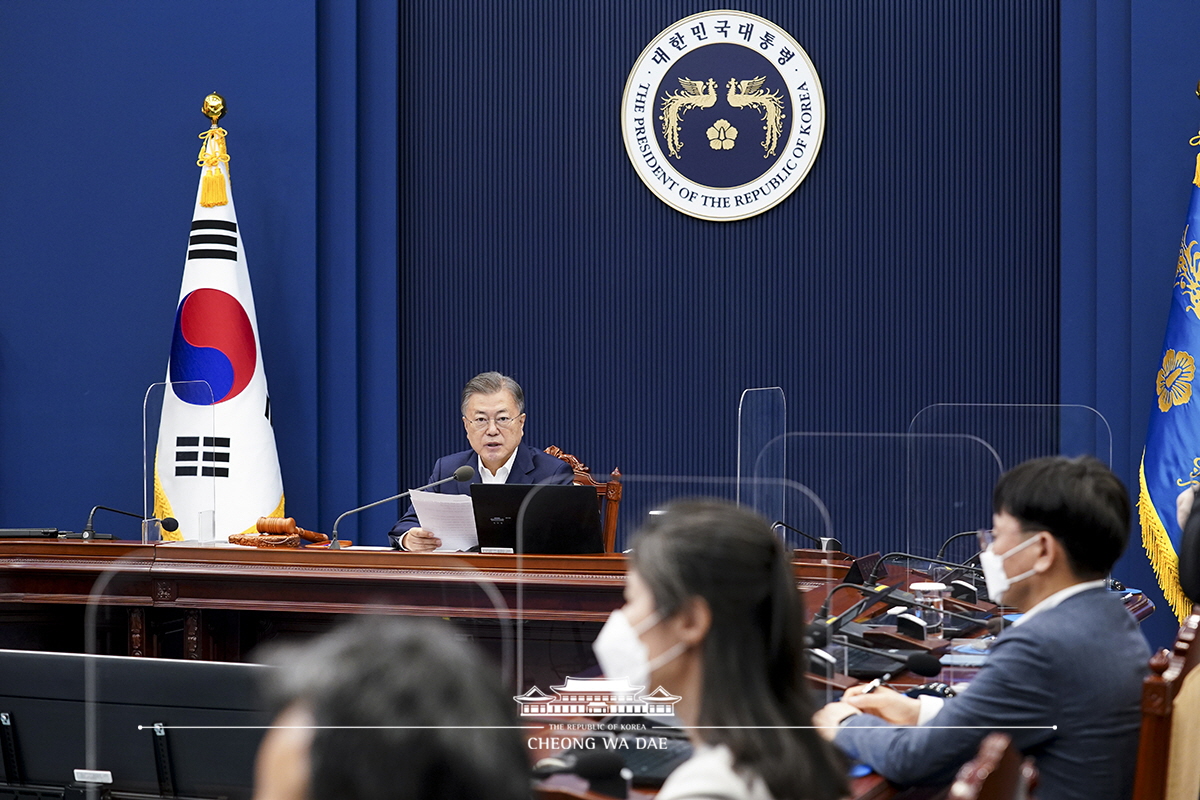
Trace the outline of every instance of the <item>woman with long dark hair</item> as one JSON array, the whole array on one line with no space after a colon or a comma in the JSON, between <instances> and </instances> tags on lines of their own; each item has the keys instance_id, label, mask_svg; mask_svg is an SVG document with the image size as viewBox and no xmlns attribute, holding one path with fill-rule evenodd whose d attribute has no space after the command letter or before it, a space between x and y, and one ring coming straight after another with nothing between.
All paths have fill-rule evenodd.
<instances>
[{"instance_id":1,"label":"woman with long dark hair","mask_svg":"<svg viewBox=\"0 0 1200 800\"><path fill-rule=\"evenodd\" d=\"M657 796L661 800L696 797L759 800L835 800L848 794L844 765L832 748L810 727L814 709L805 678L802 602L782 544L765 520L751 512L721 501L675 502L649 521L635 540L625 590L625 605L611 616L594 645L606 677L645 686L648 692L660 686L680 699L675 708L696 747L695 755L673 772Z\"/></svg>"}]
</instances>

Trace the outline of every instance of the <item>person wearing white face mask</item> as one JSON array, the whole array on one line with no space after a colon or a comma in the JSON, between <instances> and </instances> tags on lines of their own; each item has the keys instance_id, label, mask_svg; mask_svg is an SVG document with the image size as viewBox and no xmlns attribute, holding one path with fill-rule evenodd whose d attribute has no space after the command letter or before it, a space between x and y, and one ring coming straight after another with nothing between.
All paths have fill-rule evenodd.
<instances>
[{"instance_id":1,"label":"person wearing white face mask","mask_svg":"<svg viewBox=\"0 0 1200 800\"><path fill-rule=\"evenodd\" d=\"M635 540L626 581L624 607L612 613L593 646L606 677L652 690L660 686L681 698L675 707L697 751L671 774L657 795L658 800L710 797L719 800L836 800L848 794L844 766L834 750L809 727L812 708L805 676L802 603L791 566L779 540L764 518L719 500L673 502L643 528Z\"/></svg>"},{"instance_id":2,"label":"person wearing white face mask","mask_svg":"<svg viewBox=\"0 0 1200 800\"><path fill-rule=\"evenodd\" d=\"M1002 476L994 489L993 530L981 533L982 563L990 599L1025 613L993 643L990 657L966 691L940 705L925 704L885 688L868 694L857 688L820 710L813 720L841 749L901 784L949 782L958 768L974 755L984 735L997 730L1009 733L1020 751L1037 759L1039 800L1125 800L1131 792L1139 734L1141 686L1150 652L1136 622L1117 596L1107 591L1104 578L1127 545L1131 506L1124 486L1108 468L1094 458L1049 457L1026 462Z\"/></svg>"}]
</instances>

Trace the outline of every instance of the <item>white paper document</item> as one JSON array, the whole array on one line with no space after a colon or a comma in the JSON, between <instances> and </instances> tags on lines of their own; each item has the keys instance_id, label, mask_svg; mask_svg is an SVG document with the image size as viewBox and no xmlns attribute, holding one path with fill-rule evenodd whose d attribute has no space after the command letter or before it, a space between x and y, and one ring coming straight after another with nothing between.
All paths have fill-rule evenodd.
<instances>
[{"instance_id":1,"label":"white paper document","mask_svg":"<svg viewBox=\"0 0 1200 800\"><path fill-rule=\"evenodd\" d=\"M467 495L458 495L421 491L412 491L410 498L419 520L420 527L433 533L442 541L438 551L463 551L478 545L478 538L476 529L471 497Z\"/></svg>"}]
</instances>

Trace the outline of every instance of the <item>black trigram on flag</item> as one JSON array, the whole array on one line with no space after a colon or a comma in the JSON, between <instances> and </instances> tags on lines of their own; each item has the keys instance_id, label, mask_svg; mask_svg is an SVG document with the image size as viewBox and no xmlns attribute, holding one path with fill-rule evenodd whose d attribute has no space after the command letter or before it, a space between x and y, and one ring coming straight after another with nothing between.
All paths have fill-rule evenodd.
<instances>
[{"instance_id":1,"label":"black trigram on flag","mask_svg":"<svg viewBox=\"0 0 1200 800\"><path fill-rule=\"evenodd\" d=\"M237 222L223 220L196 220L192 222L187 259L216 258L237 261Z\"/></svg>"},{"instance_id":2,"label":"black trigram on flag","mask_svg":"<svg viewBox=\"0 0 1200 800\"><path fill-rule=\"evenodd\" d=\"M194 476L209 477L229 477L230 441L228 437L182 437L176 437L175 465L175 476L180 477Z\"/></svg>"}]
</instances>

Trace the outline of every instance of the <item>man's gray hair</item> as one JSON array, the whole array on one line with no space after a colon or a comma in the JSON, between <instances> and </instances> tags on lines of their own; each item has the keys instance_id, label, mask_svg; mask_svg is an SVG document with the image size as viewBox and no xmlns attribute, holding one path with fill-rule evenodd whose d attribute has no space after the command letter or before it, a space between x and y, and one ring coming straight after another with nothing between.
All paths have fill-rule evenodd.
<instances>
[{"instance_id":1,"label":"man's gray hair","mask_svg":"<svg viewBox=\"0 0 1200 800\"><path fill-rule=\"evenodd\" d=\"M479 374L467 382L462 391L461 404L461 412L465 417L468 401L473 394L492 394L506 390L511 393L516 403L518 415L524 412L525 403L523 390L517 382L511 377L493 371Z\"/></svg>"}]
</instances>

